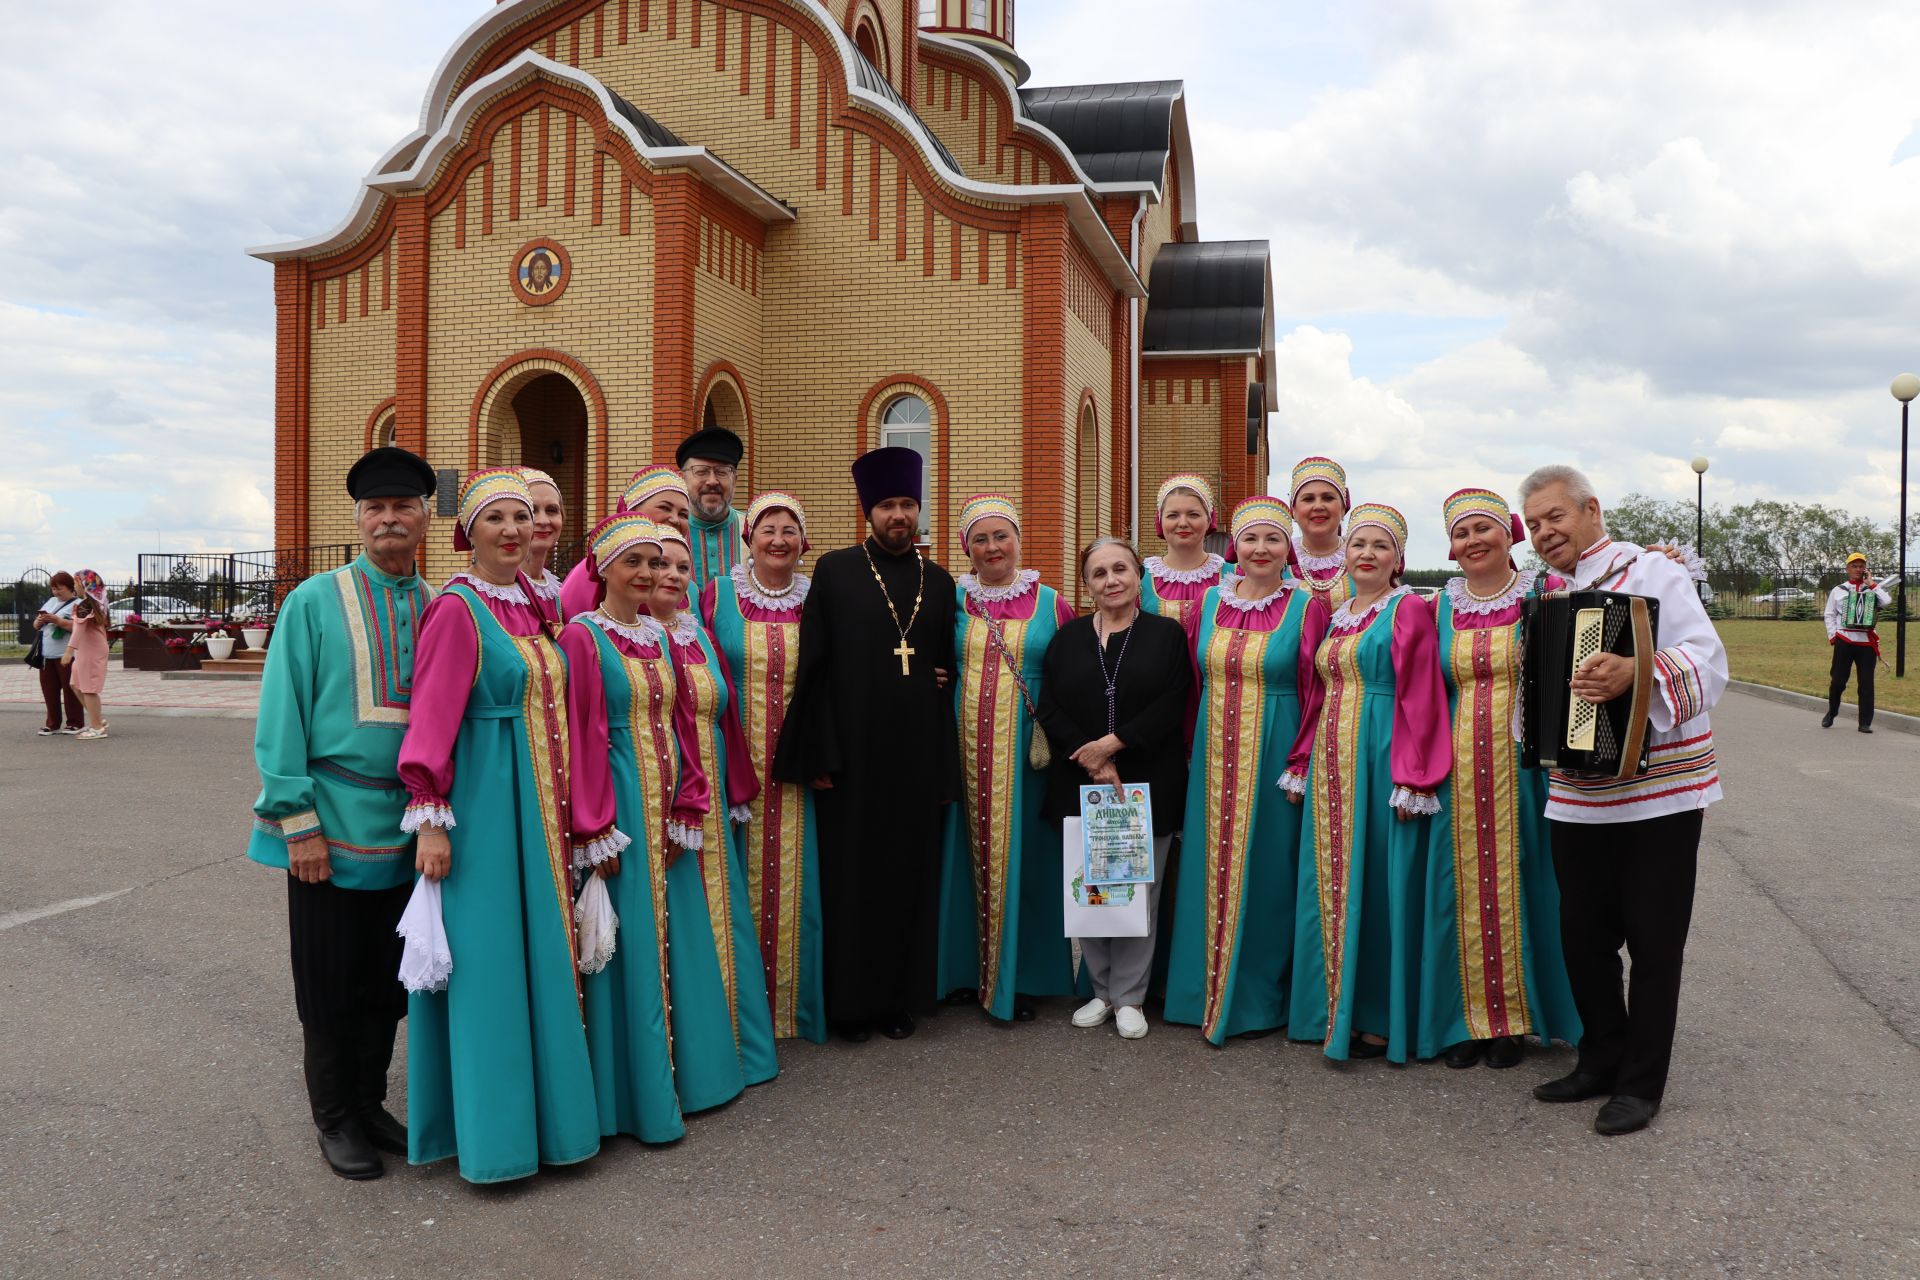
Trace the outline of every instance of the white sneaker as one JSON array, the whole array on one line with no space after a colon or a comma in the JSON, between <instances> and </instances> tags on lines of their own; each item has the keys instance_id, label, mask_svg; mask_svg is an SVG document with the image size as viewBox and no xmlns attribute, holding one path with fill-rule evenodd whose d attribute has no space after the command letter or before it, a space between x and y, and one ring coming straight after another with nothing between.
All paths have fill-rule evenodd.
<instances>
[{"instance_id":1,"label":"white sneaker","mask_svg":"<svg viewBox=\"0 0 1920 1280\"><path fill-rule=\"evenodd\" d=\"M1118 1009L1116 1016L1116 1023L1119 1034L1122 1038L1133 1040L1143 1038L1148 1034L1149 1026L1142 1010L1136 1007L1126 1006Z\"/></svg>"},{"instance_id":2,"label":"white sneaker","mask_svg":"<svg viewBox=\"0 0 1920 1280\"><path fill-rule=\"evenodd\" d=\"M77 740L97 740L106 738L108 734L104 728L86 728L74 735Z\"/></svg>"},{"instance_id":3,"label":"white sneaker","mask_svg":"<svg viewBox=\"0 0 1920 1280\"><path fill-rule=\"evenodd\" d=\"M1101 1025L1113 1016L1113 1007L1102 999L1095 997L1076 1011L1072 1016L1073 1025L1080 1028L1093 1028Z\"/></svg>"}]
</instances>

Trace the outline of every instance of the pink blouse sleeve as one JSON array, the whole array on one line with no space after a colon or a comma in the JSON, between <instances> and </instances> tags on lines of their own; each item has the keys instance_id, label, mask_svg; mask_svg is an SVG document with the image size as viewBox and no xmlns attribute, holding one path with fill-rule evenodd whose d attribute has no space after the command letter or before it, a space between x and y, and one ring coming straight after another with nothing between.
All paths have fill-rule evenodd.
<instances>
[{"instance_id":1,"label":"pink blouse sleeve","mask_svg":"<svg viewBox=\"0 0 1920 1280\"><path fill-rule=\"evenodd\" d=\"M599 588L592 578L587 561L583 559L573 567L563 579L559 603L560 619L563 623L583 613L591 612L597 605L596 597Z\"/></svg>"},{"instance_id":2,"label":"pink blouse sleeve","mask_svg":"<svg viewBox=\"0 0 1920 1280\"><path fill-rule=\"evenodd\" d=\"M1394 613L1391 655L1396 681L1390 767L1394 785L1419 793L1433 793L1452 768L1451 726L1445 687L1439 660L1437 628L1432 615L1423 607L1400 608Z\"/></svg>"},{"instance_id":3,"label":"pink blouse sleeve","mask_svg":"<svg viewBox=\"0 0 1920 1280\"><path fill-rule=\"evenodd\" d=\"M568 661L567 697L570 740L570 784L576 865L589 865L615 854L616 799L612 779L609 724L598 646L586 623L571 623L562 630L559 644Z\"/></svg>"},{"instance_id":4,"label":"pink blouse sleeve","mask_svg":"<svg viewBox=\"0 0 1920 1280\"><path fill-rule=\"evenodd\" d=\"M1063 593L1056 593L1055 604L1056 626L1063 626L1076 616L1075 611Z\"/></svg>"},{"instance_id":5,"label":"pink blouse sleeve","mask_svg":"<svg viewBox=\"0 0 1920 1280\"><path fill-rule=\"evenodd\" d=\"M738 689L731 671L723 657L717 663L728 692L728 709L722 720L723 740L727 757L727 798L729 806L736 808L750 804L759 794L760 787L758 771L741 725ZM720 655L717 644L712 647L715 655Z\"/></svg>"},{"instance_id":6,"label":"pink blouse sleeve","mask_svg":"<svg viewBox=\"0 0 1920 1280\"><path fill-rule=\"evenodd\" d=\"M448 802L454 771L452 757L478 666L478 633L467 603L457 595L443 593L430 603L423 617L415 659L407 727L398 758L398 774L410 797L401 830L413 833L424 826L452 828L456 818Z\"/></svg>"},{"instance_id":7,"label":"pink blouse sleeve","mask_svg":"<svg viewBox=\"0 0 1920 1280\"><path fill-rule=\"evenodd\" d=\"M673 730L680 757L680 777L670 809L671 821L697 830L712 806L712 786L702 767L697 746L699 730L690 683L678 654L673 654L673 665L676 684L676 694L673 712Z\"/></svg>"},{"instance_id":8,"label":"pink blouse sleeve","mask_svg":"<svg viewBox=\"0 0 1920 1280\"><path fill-rule=\"evenodd\" d=\"M1324 689L1315 664L1316 655L1330 627L1331 613L1324 600L1313 596L1309 601L1302 624L1301 639L1296 661L1297 694L1301 709L1300 726L1289 754L1286 773L1303 783L1308 775L1319 715L1324 699Z\"/></svg>"}]
</instances>

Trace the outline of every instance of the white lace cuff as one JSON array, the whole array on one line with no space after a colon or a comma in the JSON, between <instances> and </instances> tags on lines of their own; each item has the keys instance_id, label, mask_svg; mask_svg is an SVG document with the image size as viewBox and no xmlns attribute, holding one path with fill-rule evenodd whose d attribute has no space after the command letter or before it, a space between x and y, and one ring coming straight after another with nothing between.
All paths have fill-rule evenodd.
<instances>
[{"instance_id":1,"label":"white lace cuff","mask_svg":"<svg viewBox=\"0 0 1920 1280\"><path fill-rule=\"evenodd\" d=\"M1413 815L1432 815L1440 813L1440 806L1436 795L1417 792L1403 786L1396 786L1390 798L1391 807Z\"/></svg>"},{"instance_id":2,"label":"white lace cuff","mask_svg":"<svg viewBox=\"0 0 1920 1280\"><path fill-rule=\"evenodd\" d=\"M1690 543L1684 542L1676 538L1664 539L1664 545L1671 547L1679 554L1681 566L1686 570L1690 578L1697 583L1707 581L1707 568L1697 549Z\"/></svg>"},{"instance_id":3,"label":"white lace cuff","mask_svg":"<svg viewBox=\"0 0 1920 1280\"><path fill-rule=\"evenodd\" d=\"M615 828L604 835L586 843L574 845L573 866L577 869L596 867L616 857L633 843L631 838Z\"/></svg>"},{"instance_id":4,"label":"white lace cuff","mask_svg":"<svg viewBox=\"0 0 1920 1280\"><path fill-rule=\"evenodd\" d=\"M748 804L732 805L728 811L729 820L734 823L744 825L750 823L752 819L752 807Z\"/></svg>"},{"instance_id":5,"label":"white lace cuff","mask_svg":"<svg viewBox=\"0 0 1920 1280\"><path fill-rule=\"evenodd\" d=\"M1307 782L1305 778L1289 770L1281 775L1276 784L1281 790L1290 794L1304 796L1308 791Z\"/></svg>"},{"instance_id":6,"label":"white lace cuff","mask_svg":"<svg viewBox=\"0 0 1920 1280\"><path fill-rule=\"evenodd\" d=\"M457 825L450 807L444 803L429 804L425 803L414 803L407 806L400 824L401 832L412 835L424 828L430 827L445 830L453 829Z\"/></svg>"},{"instance_id":7,"label":"white lace cuff","mask_svg":"<svg viewBox=\"0 0 1920 1280\"><path fill-rule=\"evenodd\" d=\"M703 831L698 827L669 820L666 825L666 833L669 840L680 848L697 853L704 847Z\"/></svg>"}]
</instances>

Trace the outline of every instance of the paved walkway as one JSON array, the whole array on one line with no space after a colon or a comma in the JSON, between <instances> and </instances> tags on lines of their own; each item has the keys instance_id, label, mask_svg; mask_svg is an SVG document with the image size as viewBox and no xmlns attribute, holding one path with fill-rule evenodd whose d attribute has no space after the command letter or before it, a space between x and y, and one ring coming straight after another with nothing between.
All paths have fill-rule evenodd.
<instances>
[{"instance_id":1,"label":"paved walkway","mask_svg":"<svg viewBox=\"0 0 1920 1280\"><path fill-rule=\"evenodd\" d=\"M238 857L255 788L246 723L130 717L93 750L33 739L0 755L0 790L16 815L0 848L0 1272L21 1277L311 1275L1011 1276L1672 1277L1911 1277L1920 1273L1920 848L1920 737L1819 730L1817 715L1737 696L1716 710L1731 798L1708 818L1672 1090L1652 1131L1611 1141L1590 1132L1592 1108L1534 1104L1527 1088L1569 1067L1569 1052L1538 1053L1513 1072L1327 1063L1314 1048L1271 1039L1207 1049L1193 1031L1160 1023L1138 1044L1068 1026L1069 1001L1042 1001L1040 1022L1007 1028L949 1009L904 1043L782 1047L782 1077L691 1125L685 1141L661 1150L613 1139L595 1160L503 1188L470 1188L445 1164L349 1185L321 1167L302 1095L280 879ZM0 711L0 739L32 721L19 708ZM395 1063L395 1110L404 1109L404 1063Z\"/></svg>"},{"instance_id":2,"label":"paved walkway","mask_svg":"<svg viewBox=\"0 0 1920 1280\"><path fill-rule=\"evenodd\" d=\"M251 717L257 714L259 683L241 680L165 680L156 672L124 670L115 658L110 664L103 696L103 710L109 724L121 713L226 717ZM0 706L26 703L37 710L44 709L38 671L17 660L0 665Z\"/></svg>"}]
</instances>

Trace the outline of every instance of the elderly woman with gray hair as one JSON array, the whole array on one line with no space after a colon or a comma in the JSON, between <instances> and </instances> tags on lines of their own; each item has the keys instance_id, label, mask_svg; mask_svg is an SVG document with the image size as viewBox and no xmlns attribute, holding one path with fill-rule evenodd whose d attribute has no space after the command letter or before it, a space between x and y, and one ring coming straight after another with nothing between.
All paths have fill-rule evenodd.
<instances>
[{"instance_id":1,"label":"elderly woman with gray hair","mask_svg":"<svg viewBox=\"0 0 1920 1280\"><path fill-rule=\"evenodd\" d=\"M1100 537L1080 555L1081 577L1095 609L1062 625L1047 650L1038 713L1054 752L1044 814L1055 824L1080 813L1080 786L1149 783L1153 802L1155 881L1148 889L1149 933L1142 938L1082 938L1080 947L1094 996L1073 1015L1074 1025L1091 1029L1113 1017L1123 1038L1141 1039L1149 1029L1143 1012L1156 944L1157 899L1171 840L1183 823L1187 783L1187 721L1193 675L1185 633L1179 622L1141 611L1143 564L1135 548L1119 538Z\"/></svg>"}]
</instances>

